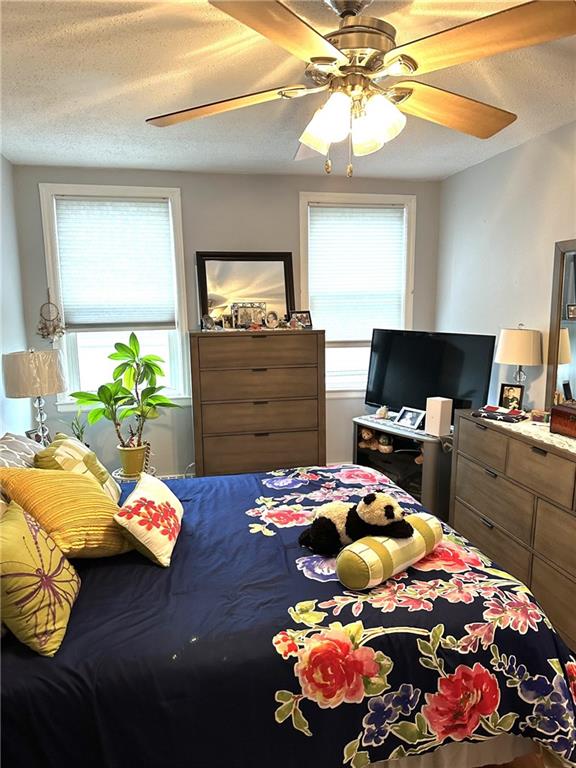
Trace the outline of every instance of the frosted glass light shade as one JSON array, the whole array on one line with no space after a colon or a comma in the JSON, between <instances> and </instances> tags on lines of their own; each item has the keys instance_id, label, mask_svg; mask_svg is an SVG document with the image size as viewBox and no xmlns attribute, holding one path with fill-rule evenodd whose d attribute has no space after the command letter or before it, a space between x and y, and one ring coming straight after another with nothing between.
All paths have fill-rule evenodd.
<instances>
[{"instance_id":1,"label":"frosted glass light shade","mask_svg":"<svg viewBox=\"0 0 576 768\"><path fill-rule=\"evenodd\" d=\"M62 363L59 351L53 349L38 351L23 351L3 355L4 388L6 396L12 398L40 397L40 396L56 394L65 391L66 387Z\"/></svg>"},{"instance_id":2,"label":"frosted glass light shade","mask_svg":"<svg viewBox=\"0 0 576 768\"><path fill-rule=\"evenodd\" d=\"M533 329L519 328L506 328L500 330L494 361L497 363L521 366L542 365L542 339L541 332Z\"/></svg>"},{"instance_id":3,"label":"frosted glass light shade","mask_svg":"<svg viewBox=\"0 0 576 768\"><path fill-rule=\"evenodd\" d=\"M344 93L337 91L332 93L325 105L316 112L298 140L321 154L326 154L331 143L336 143L342 141L348 136L350 129L350 118L351 98Z\"/></svg>"},{"instance_id":4,"label":"frosted glass light shade","mask_svg":"<svg viewBox=\"0 0 576 768\"><path fill-rule=\"evenodd\" d=\"M398 136L405 126L407 117L383 95L375 94L369 98L363 114L354 118L352 126L352 139L354 155L359 156L367 155L377 151L387 142Z\"/></svg>"},{"instance_id":5,"label":"frosted glass light shade","mask_svg":"<svg viewBox=\"0 0 576 768\"><path fill-rule=\"evenodd\" d=\"M569 329L565 327L564 328L560 328L558 356L558 365L570 364L572 360L571 347L569 333Z\"/></svg>"}]
</instances>

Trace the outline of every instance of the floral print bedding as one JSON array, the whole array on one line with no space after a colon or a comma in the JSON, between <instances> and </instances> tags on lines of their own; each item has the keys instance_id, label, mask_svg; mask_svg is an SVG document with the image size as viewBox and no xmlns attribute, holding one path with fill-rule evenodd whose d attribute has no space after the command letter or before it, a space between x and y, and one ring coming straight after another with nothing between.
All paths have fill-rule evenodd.
<instances>
[{"instance_id":1,"label":"floral print bedding","mask_svg":"<svg viewBox=\"0 0 576 768\"><path fill-rule=\"evenodd\" d=\"M563 765L576 765L576 659L556 633L529 590L445 524L443 541L429 556L371 591L348 591L337 581L334 560L310 554L298 546L298 537L321 503L334 499L355 501L375 489L391 493L408 512L420 512L421 506L380 472L352 465L289 469L262 474L167 481L185 509L170 568L161 569L135 552L99 561L76 561L83 583L62 648L52 660L38 659L10 639L4 643L2 663L3 766L72 764L81 753L83 768L137 764L153 768L248 768L272 764L277 768L363 768L373 762L429 753L453 742L484 742L505 733L532 739L557 756Z\"/></svg>"}]
</instances>

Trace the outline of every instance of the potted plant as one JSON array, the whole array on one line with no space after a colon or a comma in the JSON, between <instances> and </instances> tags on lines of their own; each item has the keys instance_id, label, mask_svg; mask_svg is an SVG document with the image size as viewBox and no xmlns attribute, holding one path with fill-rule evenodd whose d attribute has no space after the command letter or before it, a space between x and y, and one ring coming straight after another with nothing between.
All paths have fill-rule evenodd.
<instances>
[{"instance_id":1,"label":"potted plant","mask_svg":"<svg viewBox=\"0 0 576 768\"><path fill-rule=\"evenodd\" d=\"M131 332L128 345L120 342L114 345L116 351L107 357L119 362L113 373L113 381L101 385L95 393L81 391L70 394L80 406L91 406L87 416L87 424L94 424L104 418L112 422L118 439L118 447L123 475L128 476L137 476L144 468L149 446L143 439L143 432L146 421L159 418L161 408L180 407L159 392L164 388L156 385L157 377L164 374L160 364L164 362L162 358L156 355L141 355L139 342L135 334Z\"/></svg>"}]
</instances>

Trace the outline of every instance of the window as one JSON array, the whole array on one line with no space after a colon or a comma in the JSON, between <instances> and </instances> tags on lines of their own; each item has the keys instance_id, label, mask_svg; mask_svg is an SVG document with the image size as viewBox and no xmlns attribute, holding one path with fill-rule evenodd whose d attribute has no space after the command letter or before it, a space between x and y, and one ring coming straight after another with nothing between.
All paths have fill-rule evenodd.
<instances>
[{"instance_id":1,"label":"window","mask_svg":"<svg viewBox=\"0 0 576 768\"><path fill-rule=\"evenodd\" d=\"M301 222L302 306L310 309L315 327L326 329L326 381L328 390L365 390L372 328L410 328L412 318L413 240L415 208L415 197L407 196L301 193Z\"/></svg>"},{"instance_id":2,"label":"window","mask_svg":"<svg viewBox=\"0 0 576 768\"><path fill-rule=\"evenodd\" d=\"M180 197L178 189L79 186L75 185L40 184L40 189L49 290L52 298L61 308L66 329L63 344L69 391L81 389L92 391L107 378L111 379L114 362L106 359L116 341L126 341L132 329L137 333L144 351L164 357L165 378L160 382L172 396L185 395L189 391L185 336L187 328L182 245Z\"/></svg>"}]
</instances>

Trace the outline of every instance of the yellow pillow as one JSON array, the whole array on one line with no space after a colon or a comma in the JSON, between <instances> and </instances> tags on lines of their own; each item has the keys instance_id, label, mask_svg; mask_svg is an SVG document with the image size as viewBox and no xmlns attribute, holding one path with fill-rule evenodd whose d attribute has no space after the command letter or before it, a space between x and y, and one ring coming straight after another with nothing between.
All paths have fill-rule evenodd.
<instances>
[{"instance_id":1,"label":"yellow pillow","mask_svg":"<svg viewBox=\"0 0 576 768\"><path fill-rule=\"evenodd\" d=\"M49 535L44 531L33 517L25 512L16 503L11 502L0 520L0 578L1 620L19 640L41 655L53 656L61 645L65 634L71 610L80 588L80 580L75 570Z\"/></svg>"},{"instance_id":2,"label":"yellow pillow","mask_svg":"<svg viewBox=\"0 0 576 768\"><path fill-rule=\"evenodd\" d=\"M12 499L37 520L45 531L49 534L64 553L70 557L104 557L120 554L133 548L124 538L114 519L114 514L118 512L118 507L102 489L98 482L91 476L60 470L10 468L0 468L0 484L5 487Z\"/></svg>"},{"instance_id":3,"label":"yellow pillow","mask_svg":"<svg viewBox=\"0 0 576 768\"><path fill-rule=\"evenodd\" d=\"M55 438L49 446L39 451L34 457L34 464L36 468L42 469L63 470L83 474L92 474L110 498L117 504L121 494L120 487L100 462L93 451L89 450L84 444L75 438L58 432Z\"/></svg>"}]
</instances>

